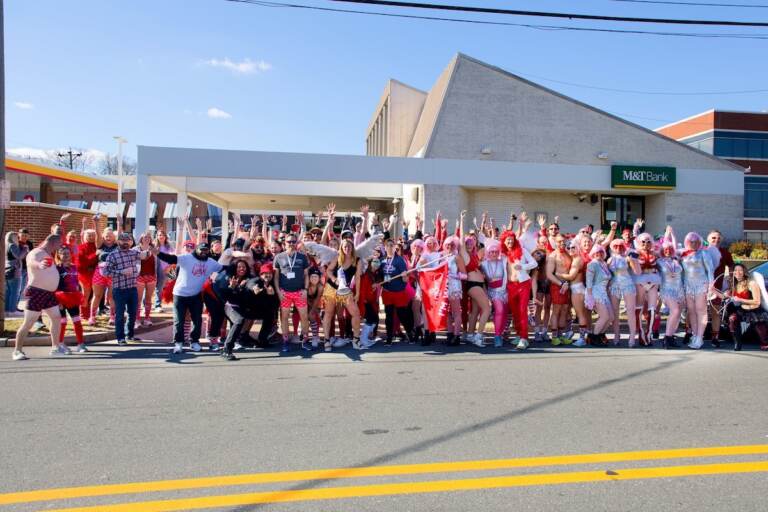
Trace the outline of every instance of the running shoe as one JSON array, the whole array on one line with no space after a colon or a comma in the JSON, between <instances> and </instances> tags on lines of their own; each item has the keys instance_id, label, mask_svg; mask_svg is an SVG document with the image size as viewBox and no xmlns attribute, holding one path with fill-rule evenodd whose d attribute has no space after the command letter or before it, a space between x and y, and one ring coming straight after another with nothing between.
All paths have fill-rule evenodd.
<instances>
[{"instance_id":1,"label":"running shoe","mask_svg":"<svg viewBox=\"0 0 768 512\"><path fill-rule=\"evenodd\" d=\"M90 326L95 326L97 322L96 321L95 317L91 317L87 320L87 324Z\"/></svg>"},{"instance_id":2,"label":"running shoe","mask_svg":"<svg viewBox=\"0 0 768 512\"><path fill-rule=\"evenodd\" d=\"M191 350L194 352L200 352L202 349L201 344L200 346L199 342L192 342L190 346Z\"/></svg>"},{"instance_id":3,"label":"running shoe","mask_svg":"<svg viewBox=\"0 0 768 512\"><path fill-rule=\"evenodd\" d=\"M211 342L209 346L209 350L212 352L218 352L220 349L221 348L219 343L213 342Z\"/></svg>"},{"instance_id":4,"label":"running shoe","mask_svg":"<svg viewBox=\"0 0 768 512\"><path fill-rule=\"evenodd\" d=\"M12 360L15 361L27 360L28 358L24 352L22 351L14 350L12 357Z\"/></svg>"},{"instance_id":5,"label":"running shoe","mask_svg":"<svg viewBox=\"0 0 768 512\"><path fill-rule=\"evenodd\" d=\"M175 354L179 354L183 353L183 347L182 343L174 343L174 347L172 351L174 355Z\"/></svg>"},{"instance_id":6,"label":"running shoe","mask_svg":"<svg viewBox=\"0 0 768 512\"><path fill-rule=\"evenodd\" d=\"M573 342L574 341L570 338L572 337L562 337L560 341L561 341L561 345L571 345Z\"/></svg>"},{"instance_id":7,"label":"running shoe","mask_svg":"<svg viewBox=\"0 0 768 512\"><path fill-rule=\"evenodd\" d=\"M559 336L553 336L551 340L551 344L554 346L558 346L560 345L562 340L561 339Z\"/></svg>"},{"instance_id":8,"label":"running shoe","mask_svg":"<svg viewBox=\"0 0 768 512\"><path fill-rule=\"evenodd\" d=\"M516 348L519 350L525 350L529 347L529 343L527 339L523 338L517 343Z\"/></svg>"},{"instance_id":9,"label":"running shoe","mask_svg":"<svg viewBox=\"0 0 768 512\"><path fill-rule=\"evenodd\" d=\"M79 353L84 353L89 352L89 351L85 345L86 344L82 343L77 345L76 352Z\"/></svg>"},{"instance_id":10,"label":"running shoe","mask_svg":"<svg viewBox=\"0 0 768 512\"><path fill-rule=\"evenodd\" d=\"M61 343L59 344L58 344L57 348L60 353L64 355L71 355L71 351L68 346L62 343Z\"/></svg>"},{"instance_id":11,"label":"running shoe","mask_svg":"<svg viewBox=\"0 0 768 512\"><path fill-rule=\"evenodd\" d=\"M121 346L123 346L127 345L127 341L124 339L119 339L118 341L117 339L117 344Z\"/></svg>"},{"instance_id":12,"label":"running shoe","mask_svg":"<svg viewBox=\"0 0 768 512\"><path fill-rule=\"evenodd\" d=\"M221 357L228 361L236 361L239 359L233 354L235 353L230 352L228 353L222 352Z\"/></svg>"},{"instance_id":13,"label":"running shoe","mask_svg":"<svg viewBox=\"0 0 768 512\"><path fill-rule=\"evenodd\" d=\"M142 325L148 327L153 325L153 323L150 318L146 318L142 321Z\"/></svg>"},{"instance_id":14,"label":"running shoe","mask_svg":"<svg viewBox=\"0 0 768 512\"><path fill-rule=\"evenodd\" d=\"M503 338L500 336L495 336L494 339L494 347L497 348L502 348L503 346Z\"/></svg>"},{"instance_id":15,"label":"running shoe","mask_svg":"<svg viewBox=\"0 0 768 512\"><path fill-rule=\"evenodd\" d=\"M583 347L587 346L587 342L582 338L581 337L574 342L573 341L573 346L576 347Z\"/></svg>"},{"instance_id":16,"label":"running shoe","mask_svg":"<svg viewBox=\"0 0 768 512\"><path fill-rule=\"evenodd\" d=\"M234 350L237 351L243 351L244 349L243 344L242 346L239 342L235 342L234 346Z\"/></svg>"},{"instance_id":17,"label":"running shoe","mask_svg":"<svg viewBox=\"0 0 768 512\"><path fill-rule=\"evenodd\" d=\"M281 353L288 353L289 351L289 344L287 340L284 340L282 344L281 351Z\"/></svg>"}]
</instances>

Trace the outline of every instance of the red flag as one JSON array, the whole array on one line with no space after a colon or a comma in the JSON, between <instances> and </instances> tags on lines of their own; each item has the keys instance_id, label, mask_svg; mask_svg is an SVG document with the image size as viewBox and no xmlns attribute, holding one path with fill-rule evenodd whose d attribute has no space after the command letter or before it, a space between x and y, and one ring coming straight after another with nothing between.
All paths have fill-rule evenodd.
<instances>
[{"instance_id":1,"label":"red flag","mask_svg":"<svg viewBox=\"0 0 768 512\"><path fill-rule=\"evenodd\" d=\"M427 326L429 331L434 332L445 330L447 325L448 297L447 291L448 273L448 266L444 264L435 269L424 269L419 272L419 281L422 301L427 319Z\"/></svg>"}]
</instances>

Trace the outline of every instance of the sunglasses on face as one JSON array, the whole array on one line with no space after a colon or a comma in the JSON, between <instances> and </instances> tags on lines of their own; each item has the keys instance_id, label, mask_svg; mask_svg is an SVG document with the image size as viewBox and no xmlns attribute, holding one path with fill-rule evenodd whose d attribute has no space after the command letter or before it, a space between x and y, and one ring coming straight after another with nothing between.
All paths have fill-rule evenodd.
<instances>
[{"instance_id":1,"label":"sunglasses on face","mask_svg":"<svg viewBox=\"0 0 768 512\"><path fill-rule=\"evenodd\" d=\"M289 240L285 242L289 245L295 245L296 243L296 241L294 240Z\"/></svg>"}]
</instances>

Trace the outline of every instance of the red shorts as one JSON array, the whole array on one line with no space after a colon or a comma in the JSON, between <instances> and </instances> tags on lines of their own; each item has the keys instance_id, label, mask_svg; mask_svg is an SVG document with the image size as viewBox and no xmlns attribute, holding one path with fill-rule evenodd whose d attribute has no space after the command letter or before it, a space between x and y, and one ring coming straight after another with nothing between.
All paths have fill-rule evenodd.
<instances>
[{"instance_id":1,"label":"red shorts","mask_svg":"<svg viewBox=\"0 0 768 512\"><path fill-rule=\"evenodd\" d=\"M550 291L551 303L554 305L566 305L570 304L570 291L568 290L564 293L560 293L561 286L550 282Z\"/></svg>"},{"instance_id":2,"label":"red shorts","mask_svg":"<svg viewBox=\"0 0 768 512\"><path fill-rule=\"evenodd\" d=\"M283 299L280 304L282 308L288 309L295 305L298 308L307 308L307 301L304 290L298 291L283 291Z\"/></svg>"},{"instance_id":3,"label":"red shorts","mask_svg":"<svg viewBox=\"0 0 768 512\"><path fill-rule=\"evenodd\" d=\"M137 283L144 284L144 285L151 284L156 284L157 282L157 277L154 275L139 275L137 278Z\"/></svg>"}]
</instances>

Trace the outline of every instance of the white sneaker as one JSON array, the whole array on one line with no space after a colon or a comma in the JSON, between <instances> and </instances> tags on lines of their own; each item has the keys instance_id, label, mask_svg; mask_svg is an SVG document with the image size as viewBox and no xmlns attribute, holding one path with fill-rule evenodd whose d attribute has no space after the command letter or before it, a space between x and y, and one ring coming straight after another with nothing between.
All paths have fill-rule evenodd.
<instances>
[{"instance_id":1,"label":"white sneaker","mask_svg":"<svg viewBox=\"0 0 768 512\"><path fill-rule=\"evenodd\" d=\"M163 312L163 308L160 306L156 306L152 309L152 311L157 313L161 313Z\"/></svg>"},{"instance_id":2,"label":"white sneaker","mask_svg":"<svg viewBox=\"0 0 768 512\"><path fill-rule=\"evenodd\" d=\"M97 322L96 321L95 316L94 318L93 316L89 318L87 322L87 325L91 326L95 326Z\"/></svg>"},{"instance_id":3,"label":"white sneaker","mask_svg":"<svg viewBox=\"0 0 768 512\"><path fill-rule=\"evenodd\" d=\"M197 342L192 342L190 346L191 350L194 352L200 352L202 349L201 345Z\"/></svg>"},{"instance_id":4,"label":"white sneaker","mask_svg":"<svg viewBox=\"0 0 768 512\"><path fill-rule=\"evenodd\" d=\"M587 346L587 344L585 340L581 337L579 337L572 345L575 347L583 347Z\"/></svg>"},{"instance_id":5,"label":"white sneaker","mask_svg":"<svg viewBox=\"0 0 768 512\"><path fill-rule=\"evenodd\" d=\"M183 352L183 348L182 343L175 343L174 346L173 350L173 354L180 354Z\"/></svg>"},{"instance_id":6,"label":"white sneaker","mask_svg":"<svg viewBox=\"0 0 768 512\"><path fill-rule=\"evenodd\" d=\"M71 355L71 351L68 346L62 343L58 344L57 349L61 354L66 355Z\"/></svg>"},{"instance_id":7,"label":"white sneaker","mask_svg":"<svg viewBox=\"0 0 768 512\"><path fill-rule=\"evenodd\" d=\"M84 353L89 352L89 351L85 345L86 344L78 344L76 351L78 353Z\"/></svg>"},{"instance_id":8,"label":"white sneaker","mask_svg":"<svg viewBox=\"0 0 768 512\"><path fill-rule=\"evenodd\" d=\"M349 343L351 341L344 338L335 338L333 342L332 341L332 346L335 348L339 348L343 347Z\"/></svg>"},{"instance_id":9,"label":"white sneaker","mask_svg":"<svg viewBox=\"0 0 768 512\"><path fill-rule=\"evenodd\" d=\"M12 360L15 361L27 360L28 358L24 352L22 351L14 350L12 357Z\"/></svg>"},{"instance_id":10,"label":"white sneaker","mask_svg":"<svg viewBox=\"0 0 768 512\"><path fill-rule=\"evenodd\" d=\"M314 337L311 341L311 345L314 349L318 348L319 344L320 341L318 337Z\"/></svg>"},{"instance_id":11,"label":"white sneaker","mask_svg":"<svg viewBox=\"0 0 768 512\"><path fill-rule=\"evenodd\" d=\"M142 323L143 326L152 326L153 324L153 322L149 319L147 318L143 320Z\"/></svg>"},{"instance_id":12,"label":"white sneaker","mask_svg":"<svg viewBox=\"0 0 768 512\"><path fill-rule=\"evenodd\" d=\"M472 340L473 344L477 346L478 347L484 347L484 338L483 334L478 332L473 335Z\"/></svg>"},{"instance_id":13,"label":"white sneaker","mask_svg":"<svg viewBox=\"0 0 768 512\"><path fill-rule=\"evenodd\" d=\"M529 343L527 339L523 338L517 343L516 348L520 350L524 350L528 348L529 347Z\"/></svg>"},{"instance_id":14,"label":"white sneaker","mask_svg":"<svg viewBox=\"0 0 768 512\"><path fill-rule=\"evenodd\" d=\"M234 346L234 350L237 351L243 350L244 348L239 342L235 342Z\"/></svg>"},{"instance_id":15,"label":"white sneaker","mask_svg":"<svg viewBox=\"0 0 768 512\"><path fill-rule=\"evenodd\" d=\"M703 347L703 339L702 337L694 336L691 341L687 346L692 349L697 350Z\"/></svg>"}]
</instances>

